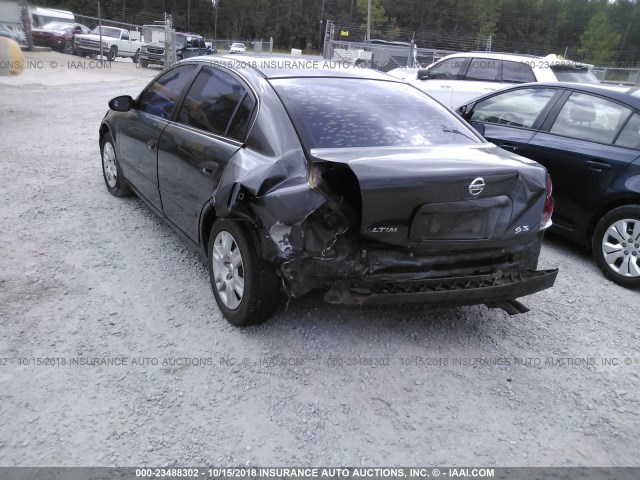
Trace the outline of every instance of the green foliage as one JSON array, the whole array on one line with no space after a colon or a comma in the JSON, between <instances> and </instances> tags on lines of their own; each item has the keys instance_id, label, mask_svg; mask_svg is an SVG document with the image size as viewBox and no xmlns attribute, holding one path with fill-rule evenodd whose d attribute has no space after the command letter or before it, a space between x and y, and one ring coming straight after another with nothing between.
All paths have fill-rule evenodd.
<instances>
[{"instance_id":1,"label":"green foliage","mask_svg":"<svg viewBox=\"0 0 640 480\"><path fill-rule=\"evenodd\" d=\"M616 53L616 49L621 39L620 33L613 31L605 11L601 12L593 16L589 22L586 29L580 38L581 42L581 48L579 51L586 59L597 65L603 65L612 59Z\"/></svg>"},{"instance_id":2,"label":"green foliage","mask_svg":"<svg viewBox=\"0 0 640 480\"><path fill-rule=\"evenodd\" d=\"M568 58L587 59L593 63L625 61L631 64L640 59L640 25L639 0L372 0L372 38L409 41L414 37L418 46L457 50L483 48L487 37L492 36L493 50L540 54L568 52ZM349 40L358 41L363 39L366 32L367 0L218 0L217 34L219 39L247 40L273 37L275 46L284 50L292 48L319 49L327 19L336 21L337 31L349 30ZM133 21L142 18L154 20L163 18L163 10L172 13L177 28L184 30L188 28L211 38L214 30L214 11L211 0L101 0L103 15L114 20L122 20L122 6L126 3L126 16ZM41 0L33 3L49 7L62 7L83 15L96 16L98 0ZM468 37L472 41L463 44Z\"/></svg>"},{"instance_id":3,"label":"green foliage","mask_svg":"<svg viewBox=\"0 0 640 480\"><path fill-rule=\"evenodd\" d=\"M388 19L384 8L380 0L357 0L357 8L363 19L361 25L361 30L366 31L367 27L368 9L368 2L371 1L371 23L370 27L371 33L371 38L381 38L383 27L387 26Z\"/></svg>"}]
</instances>

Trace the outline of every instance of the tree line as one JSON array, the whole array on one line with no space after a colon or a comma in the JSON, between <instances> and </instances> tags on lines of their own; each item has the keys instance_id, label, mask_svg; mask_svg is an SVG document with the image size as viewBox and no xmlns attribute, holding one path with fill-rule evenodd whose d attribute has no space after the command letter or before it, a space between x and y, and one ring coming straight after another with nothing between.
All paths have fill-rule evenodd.
<instances>
[{"instance_id":1,"label":"tree line","mask_svg":"<svg viewBox=\"0 0 640 480\"><path fill-rule=\"evenodd\" d=\"M371 38L416 42L419 47L455 50L484 49L537 54L554 53L603 66L635 66L636 60L640 61L640 23L639 0L372 0ZM299 48L308 51L321 51L327 19L335 22L336 39L363 41L366 33L367 0L100 0L104 16L113 20L130 21L140 17L162 19L164 12L171 13L177 29L197 32L209 38L213 37L243 40L273 38L276 49ZM97 0L41 0L38 5L66 9L82 15L97 15Z\"/></svg>"}]
</instances>

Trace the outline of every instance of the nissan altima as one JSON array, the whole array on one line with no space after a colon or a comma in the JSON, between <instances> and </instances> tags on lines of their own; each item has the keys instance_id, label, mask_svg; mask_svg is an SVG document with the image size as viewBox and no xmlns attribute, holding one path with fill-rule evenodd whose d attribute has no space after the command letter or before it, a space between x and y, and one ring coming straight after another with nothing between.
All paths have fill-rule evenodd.
<instances>
[{"instance_id":1,"label":"nissan altima","mask_svg":"<svg viewBox=\"0 0 640 480\"><path fill-rule=\"evenodd\" d=\"M223 315L234 325L243 326L263 321L273 315L284 298L293 299L320 288L329 303L353 305L398 302L414 302L452 306L484 304L515 314L528 311L517 299L552 286L558 270L537 270L541 242L552 215L551 181L543 166L491 145L463 121L416 88L378 72L357 68L306 67L286 59L247 59L241 63L229 58L200 57L183 61L158 75L135 99L124 95L113 99L98 131L106 189L116 197L134 192L199 251L207 260L214 296Z\"/></svg>"}]
</instances>

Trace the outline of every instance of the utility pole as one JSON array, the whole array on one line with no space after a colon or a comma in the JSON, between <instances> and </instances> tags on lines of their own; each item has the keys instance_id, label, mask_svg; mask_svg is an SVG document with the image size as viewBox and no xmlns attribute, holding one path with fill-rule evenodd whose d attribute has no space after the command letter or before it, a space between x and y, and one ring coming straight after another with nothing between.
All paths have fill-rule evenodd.
<instances>
[{"instance_id":1,"label":"utility pole","mask_svg":"<svg viewBox=\"0 0 640 480\"><path fill-rule=\"evenodd\" d=\"M367 28L366 41L369 42L371 41L371 0L368 0L368 4L367 9L368 7L367 14Z\"/></svg>"},{"instance_id":2,"label":"utility pole","mask_svg":"<svg viewBox=\"0 0 640 480\"><path fill-rule=\"evenodd\" d=\"M101 15L100 0L98 0L98 12L99 26L100 36L99 34L100 40L100 49L101 61L103 60L104 50L103 45L102 28Z\"/></svg>"},{"instance_id":3,"label":"utility pole","mask_svg":"<svg viewBox=\"0 0 640 480\"><path fill-rule=\"evenodd\" d=\"M212 2L214 10L214 40L218 39L217 38L217 26L218 12L218 8L219 0L212 0Z\"/></svg>"},{"instance_id":4,"label":"utility pole","mask_svg":"<svg viewBox=\"0 0 640 480\"><path fill-rule=\"evenodd\" d=\"M323 48L322 33L323 22L324 10L325 0L322 0L320 18L319 24L320 22L319 33L319 50L322 55Z\"/></svg>"},{"instance_id":5,"label":"utility pole","mask_svg":"<svg viewBox=\"0 0 640 480\"><path fill-rule=\"evenodd\" d=\"M190 1L192 0L188 0L188 17L187 21L188 21L187 27L187 31L189 32L191 31L190 26Z\"/></svg>"}]
</instances>

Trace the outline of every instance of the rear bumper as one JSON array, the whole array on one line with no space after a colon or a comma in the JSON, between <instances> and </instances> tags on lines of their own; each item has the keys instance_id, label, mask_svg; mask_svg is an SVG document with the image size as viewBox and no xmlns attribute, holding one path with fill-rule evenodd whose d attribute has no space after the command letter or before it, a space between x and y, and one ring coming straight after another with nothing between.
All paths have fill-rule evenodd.
<instances>
[{"instance_id":1,"label":"rear bumper","mask_svg":"<svg viewBox=\"0 0 640 480\"><path fill-rule=\"evenodd\" d=\"M483 304L493 307L499 307L509 311L502 303L512 301L517 298L535 293L553 286L558 272L557 268L549 270L528 270L510 271L488 275L431 279L418 281L373 283L345 286L329 290L325 295L325 299L328 303L350 305L369 305L395 303L422 303L431 305L456 306Z\"/></svg>"}]
</instances>

